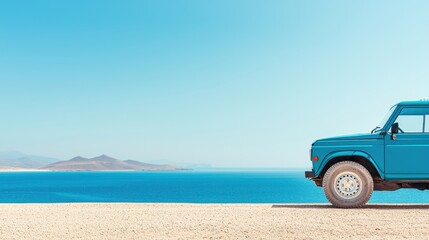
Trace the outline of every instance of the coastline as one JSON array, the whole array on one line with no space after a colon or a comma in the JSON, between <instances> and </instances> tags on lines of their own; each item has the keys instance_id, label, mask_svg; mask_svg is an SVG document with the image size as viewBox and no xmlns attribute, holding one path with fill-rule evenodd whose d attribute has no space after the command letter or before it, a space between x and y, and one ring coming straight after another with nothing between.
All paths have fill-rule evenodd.
<instances>
[{"instance_id":1,"label":"coastline","mask_svg":"<svg viewBox=\"0 0 429 240\"><path fill-rule=\"evenodd\" d=\"M0 173L3 172L51 172L51 170L43 169L32 169L16 168L0 168Z\"/></svg>"},{"instance_id":2,"label":"coastline","mask_svg":"<svg viewBox=\"0 0 429 240\"><path fill-rule=\"evenodd\" d=\"M0 239L7 239L189 239L338 239L342 238L353 239L425 239L429 234L429 229L427 228L429 204L371 204L362 209L336 209L327 204L192 204L124 203L63 203L61 204L0 204L0 215L2 219L0 226Z\"/></svg>"},{"instance_id":3,"label":"coastline","mask_svg":"<svg viewBox=\"0 0 429 240\"><path fill-rule=\"evenodd\" d=\"M61 170L41 169L34 169L14 168L7 168L1 169L0 167L0 173L3 172L86 172L90 173L97 172L176 172L191 171L195 171L191 169L169 170Z\"/></svg>"}]
</instances>

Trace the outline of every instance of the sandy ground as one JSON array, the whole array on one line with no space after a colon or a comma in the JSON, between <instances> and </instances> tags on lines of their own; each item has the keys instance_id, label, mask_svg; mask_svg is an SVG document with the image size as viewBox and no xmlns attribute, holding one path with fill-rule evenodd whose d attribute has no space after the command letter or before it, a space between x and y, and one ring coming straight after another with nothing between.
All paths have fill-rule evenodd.
<instances>
[{"instance_id":1,"label":"sandy ground","mask_svg":"<svg viewBox=\"0 0 429 240\"><path fill-rule=\"evenodd\" d=\"M270 205L266 204L248 205L211 205L177 204L108 204L0 204L0 239L182 239L429 239L429 205L370 205L363 209L336 209L326 205Z\"/></svg>"}]
</instances>

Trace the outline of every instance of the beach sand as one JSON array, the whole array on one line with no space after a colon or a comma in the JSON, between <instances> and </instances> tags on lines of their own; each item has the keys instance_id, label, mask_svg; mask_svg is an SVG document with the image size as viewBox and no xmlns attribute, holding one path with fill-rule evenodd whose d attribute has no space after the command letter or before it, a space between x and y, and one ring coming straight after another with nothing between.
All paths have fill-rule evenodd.
<instances>
[{"instance_id":1,"label":"beach sand","mask_svg":"<svg viewBox=\"0 0 429 240\"><path fill-rule=\"evenodd\" d=\"M314 205L230 204L226 205L212 204L124 204L98 203L94 204L0 204L0 239L183 239L408 239L429 239L429 205L370 205L363 209L335 209L328 205Z\"/></svg>"}]
</instances>

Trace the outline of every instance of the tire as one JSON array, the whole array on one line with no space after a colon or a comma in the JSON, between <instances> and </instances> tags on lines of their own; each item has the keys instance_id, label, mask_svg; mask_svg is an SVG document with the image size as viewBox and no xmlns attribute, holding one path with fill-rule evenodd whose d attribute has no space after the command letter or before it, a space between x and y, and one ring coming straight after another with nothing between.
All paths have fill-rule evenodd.
<instances>
[{"instance_id":1,"label":"tire","mask_svg":"<svg viewBox=\"0 0 429 240\"><path fill-rule=\"evenodd\" d=\"M367 169L358 163L350 161L344 161L335 164L328 169L324 176L322 185L326 196L333 206L341 208L357 208L362 207L367 203L371 196L374 188L373 178Z\"/></svg>"}]
</instances>

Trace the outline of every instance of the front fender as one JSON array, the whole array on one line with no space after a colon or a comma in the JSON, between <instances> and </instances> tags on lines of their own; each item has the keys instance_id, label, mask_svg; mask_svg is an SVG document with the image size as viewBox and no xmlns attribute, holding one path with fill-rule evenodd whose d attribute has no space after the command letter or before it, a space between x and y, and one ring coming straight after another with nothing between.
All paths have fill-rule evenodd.
<instances>
[{"instance_id":1,"label":"front fender","mask_svg":"<svg viewBox=\"0 0 429 240\"><path fill-rule=\"evenodd\" d=\"M384 173L373 158L367 153L360 151L339 151L337 152L333 152L327 155L326 156L319 165L319 168L315 171L315 176L319 176L322 172L325 167L329 162L331 160L338 157L342 157L359 156L364 158L368 160L374 167L382 178L384 179Z\"/></svg>"}]
</instances>

